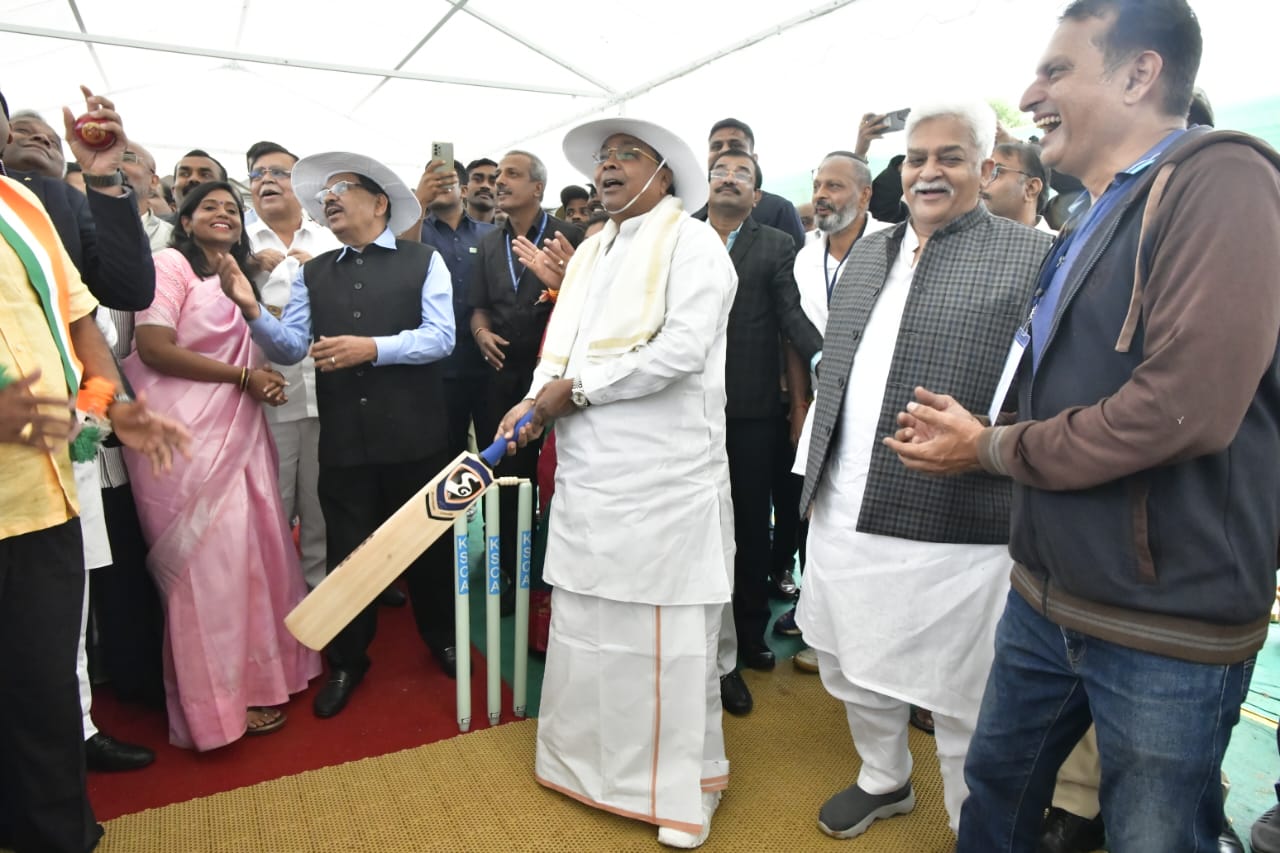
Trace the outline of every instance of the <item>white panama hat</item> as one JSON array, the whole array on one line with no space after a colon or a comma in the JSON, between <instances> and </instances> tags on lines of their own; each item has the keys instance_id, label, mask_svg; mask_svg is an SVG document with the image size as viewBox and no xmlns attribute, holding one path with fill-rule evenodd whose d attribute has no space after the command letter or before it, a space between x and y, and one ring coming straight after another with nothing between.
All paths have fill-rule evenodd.
<instances>
[{"instance_id":1,"label":"white panama hat","mask_svg":"<svg viewBox=\"0 0 1280 853\"><path fill-rule=\"evenodd\" d=\"M571 129L564 138L563 150L568 162L592 180L597 166L591 155L598 153L606 140L616 134L627 134L645 142L664 158L674 177L674 192L683 201L685 210L691 214L707 203L709 182L705 164L682 139L663 127L652 122L626 117L615 117L590 121Z\"/></svg>"},{"instance_id":2,"label":"white panama hat","mask_svg":"<svg viewBox=\"0 0 1280 853\"><path fill-rule=\"evenodd\" d=\"M322 224L326 222L322 203L315 197L335 174L352 173L364 176L381 186L391 202L391 215L387 224L394 236L398 235L422 220L422 209L413 191L389 168L368 156L347 152L327 152L302 158L295 163L292 170L292 183L295 194L311 218Z\"/></svg>"}]
</instances>

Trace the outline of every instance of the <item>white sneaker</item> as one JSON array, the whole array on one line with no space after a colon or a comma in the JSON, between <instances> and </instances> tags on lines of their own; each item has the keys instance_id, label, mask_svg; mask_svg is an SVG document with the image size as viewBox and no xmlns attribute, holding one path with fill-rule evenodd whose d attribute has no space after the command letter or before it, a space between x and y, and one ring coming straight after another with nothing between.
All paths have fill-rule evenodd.
<instances>
[{"instance_id":1,"label":"white sneaker","mask_svg":"<svg viewBox=\"0 0 1280 853\"><path fill-rule=\"evenodd\" d=\"M723 791L702 792L702 801L703 823L701 831L697 835L668 827L660 827L658 834L659 843L669 847L685 849L692 849L701 846L709 836L712 816L718 807Z\"/></svg>"}]
</instances>

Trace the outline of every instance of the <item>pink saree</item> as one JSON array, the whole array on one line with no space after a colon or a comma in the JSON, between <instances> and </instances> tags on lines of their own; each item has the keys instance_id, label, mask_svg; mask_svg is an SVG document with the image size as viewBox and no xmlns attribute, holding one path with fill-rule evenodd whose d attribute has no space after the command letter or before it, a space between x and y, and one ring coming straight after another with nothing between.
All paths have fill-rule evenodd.
<instances>
[{"instance_id":1,"label":"pink saree","mask_svg":"<svg viewBox=\"0 0 1280 853\"><path fill-rule=\"evenodd\" d=\"M245 733L247 707L282 705L321 671L319 656L298 643L285 629L282 619L307 592L278 493L276 451L260 404L233 384L200 382L160 374L143 364L135 350L123 366L136 391L145 393L151 407L185 422L193 436L191 460L176 456L172 472L154 477L145 456L124 450L138 514L149 549L146 563L159 587L165 608L164 674L171 744L206 751L234 741ZM222 293L217 276L200 280L178 250L169 249L155 255L157 286L154 305L136 315L136 325L163 325L175 329L177 345L219 361L244 366L265 364L237 307Z\"/></svg>"}]
</instances>

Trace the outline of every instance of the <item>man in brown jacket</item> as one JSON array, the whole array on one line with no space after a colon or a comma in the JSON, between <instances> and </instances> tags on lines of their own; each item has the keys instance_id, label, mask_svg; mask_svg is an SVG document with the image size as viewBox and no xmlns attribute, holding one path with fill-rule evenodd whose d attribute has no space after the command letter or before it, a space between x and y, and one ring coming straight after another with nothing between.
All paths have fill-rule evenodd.
<instances>
[{"instance_id":1,"label":"man in brown jacket","mask_svg":"<svg viewBox=\"0 0 1280 853\"><path fill-rule=\"evenodd\" d=\"M943 474L980 470L1015 481L1010 548L1016 563L1007 607L996 636L996 656L965 770L971 794L961 815L959 853L1034 850L1056 769L1093 719L1102 763L1102 808L1110 850L1216 850L1223 817L1219 767L1249 681L1254 656L1266 638L1280 532L1280 422L1280 246L1267 237L1280 225L1280 155L1251 137L1184 128L1201 49L1199 26L1185 0L1077 0L1067 9L1022 104L1044 132L1044 163L1081 180L1093 203L1075 216L1043 267L1037 296L1009 357L1016 374L1016 406L998 389L989 414L1016 407L1017 423L988 427L949 398L920 388L888 444L914 470Z\"/></svg>"}]
</instances>

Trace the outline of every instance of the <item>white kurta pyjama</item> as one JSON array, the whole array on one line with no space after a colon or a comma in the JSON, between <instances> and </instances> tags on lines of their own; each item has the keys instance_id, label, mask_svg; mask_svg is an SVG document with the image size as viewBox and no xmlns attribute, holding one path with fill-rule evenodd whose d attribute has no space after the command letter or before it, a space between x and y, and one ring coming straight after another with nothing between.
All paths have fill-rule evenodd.
<instances>
[{"instance_id":1,"label":"white kurta pyjama","mask_svg":"<svg viewBox=\"0 0 1280 853\"><path fill-rule=\"evenodd\" d=\"M580 378L592 405L556 423L558 464L544 575L553 588L553 613L539 723L536 770L539 782L594 806L660 825L697 833L702 826L701 790L721 790L727 783L714 652L720 607L730 599L734 543L724 429L725 331L737 277L718 237L704 222L681 219L666 292L666 315L661 329L645 346L620 356L595 361L586 357L593 327L609 308L609 290L643 217L624 221L612 248L598 259L565 376ZM530 396L555 376L542 366L536 373Z\"/></svg>"},{"instance_id":2,"label":"white kurta pyjama","mask_svg":"<svg viewBox=\"0 0 1280 853\"><path fill-rule=\"evenodd\" d=\"M876 429L893 353L912 278L911 260L919 239L908 226L900 252L868 322L849 376L841 417L842 428L816 497L809 535L807 571L796 618L808 644L837 658L845 678L854 685L947 715L968 716L979 703L993 657L994 630L1005 600L1012 563L1006 545L973 545L924 542L858 532L856 527L869 471L873 445L882 439Z\"/></svg>"}]
</instances>

